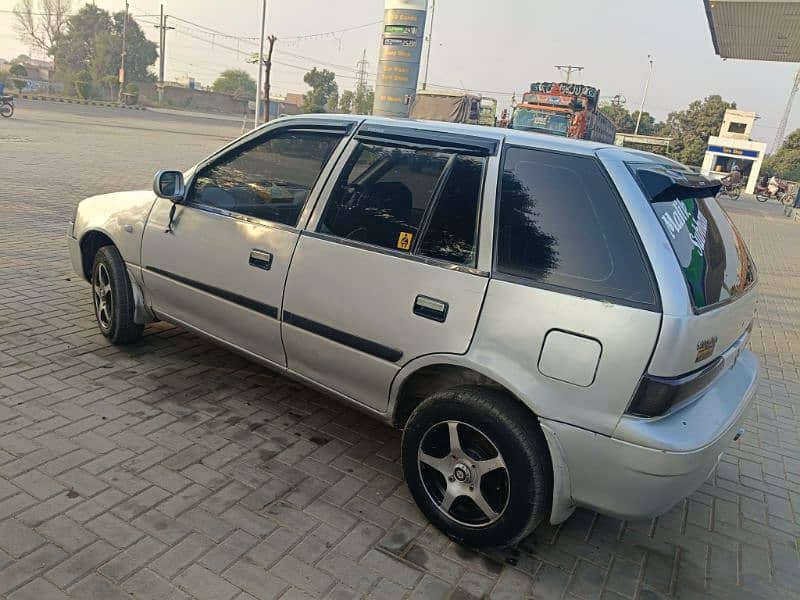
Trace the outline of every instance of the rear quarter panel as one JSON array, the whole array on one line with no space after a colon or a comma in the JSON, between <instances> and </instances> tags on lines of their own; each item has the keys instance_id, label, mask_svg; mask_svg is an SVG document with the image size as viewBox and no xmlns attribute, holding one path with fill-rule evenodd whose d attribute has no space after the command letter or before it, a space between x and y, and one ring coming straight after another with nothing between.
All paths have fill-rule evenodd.
<instances>
[{"instance_id":1,"label":"rear quarter panel","mask_svg":"<svg viewBox=\"0 0 800 600\"><path fill-rule=\"evenodd\" d=\"M495 378L519 397L541 418L562 421L610 436L627 406L650 359L658 336L661 318L659 313L493 279L489 285L480 320L468 357L473 363L482 365ZM596 340L602 347L593 380L568 382L542 374L542 352L548 333L555 330L572 334L577 338ZM583 370L586 358L577 346L575 356L565 353L560 356L565 363L564 372Z\"/></svg>"}]
</instances>

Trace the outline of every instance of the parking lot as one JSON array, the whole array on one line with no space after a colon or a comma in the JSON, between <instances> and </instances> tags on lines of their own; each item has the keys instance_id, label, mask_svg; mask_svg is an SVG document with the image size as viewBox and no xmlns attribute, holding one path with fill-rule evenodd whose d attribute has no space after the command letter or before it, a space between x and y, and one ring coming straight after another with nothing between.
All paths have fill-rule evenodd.
<instances>
[{"instance_id":1,"label":"parking lot","mask_svg":"<svg viewBox=\"0 0 800 600\"><path fill-rule=\"evenodd\" d=\"M94 324L89 287L71 272L63 234L77 200L96 193L149 187L158 168L186 168L242 131L237 122L124 110L21 101L13 118L0 125L0 598L25 599L208 598L560 598L797 598L800 593L800 278L800 226L785 219L776 203L761 205L745 199L725 205L747 241L759 267L761 293L751 345L763 362L763 379L743 436L699 491L664 516L648 522L625 522L580 510L560 527L544 526L513 551L478 553L456 546L425 522L400 479L399 434L329 399L182 330L162 323L148 326L143 342L125 349L108 345Z\"/></svg>"}]
</instances>

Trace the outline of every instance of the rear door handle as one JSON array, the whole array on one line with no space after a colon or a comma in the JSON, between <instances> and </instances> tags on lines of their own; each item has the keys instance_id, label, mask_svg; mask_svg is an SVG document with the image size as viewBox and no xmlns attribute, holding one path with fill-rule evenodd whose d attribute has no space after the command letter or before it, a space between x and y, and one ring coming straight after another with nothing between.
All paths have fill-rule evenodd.
<instances>
[{"instance_id":1,"label":"rear door handle","mask_svg":"<svg viewBox=\"0 0 800 600\"><path fill-rule=\"evenodd\" d=\"M251 266L265 270L270 270L272 265L273 255L270 253L265 251L253 249L250 254L249 259L249 263Z\"/></svg>"},{"instance_id":2,"label":"rear door handle","mask_svg":"<svg viewBox=\"0 0 800 600\"><path fill-rule=\"evenodd\" d=\"M447 302L423 295L418 295L415 300L413 308L414 314L429 319L439 322L445 322L449 307Z\"/></svg>"}]
</instances>

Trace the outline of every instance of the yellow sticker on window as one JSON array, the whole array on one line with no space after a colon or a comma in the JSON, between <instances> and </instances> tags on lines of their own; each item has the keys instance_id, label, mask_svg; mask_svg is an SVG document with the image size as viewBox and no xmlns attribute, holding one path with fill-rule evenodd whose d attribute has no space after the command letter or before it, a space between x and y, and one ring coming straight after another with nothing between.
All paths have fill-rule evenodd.
<instances>
[{"instance_id":1,"label":"yellow sticker on window","mask_svg":"<svg viewBox=\"0 0 800 600\"><path fill-rule=\"evenodd\" d=\"M397 248L401 250L410 250L413 238L413 234L408 232L401 232L398 238L397 244Z\"/></svg>"}]
</instances>

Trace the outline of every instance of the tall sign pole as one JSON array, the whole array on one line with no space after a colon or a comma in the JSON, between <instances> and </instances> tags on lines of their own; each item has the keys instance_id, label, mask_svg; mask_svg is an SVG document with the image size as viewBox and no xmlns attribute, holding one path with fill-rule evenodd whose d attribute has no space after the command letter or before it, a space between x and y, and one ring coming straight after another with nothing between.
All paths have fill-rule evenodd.
<instances>
[{"instance_id":1,"label":"tall sign pole","mask_svg":"<svg viewBox=\"0 0 800 600\"><path fill-rule=\"evenodd\" d=\"M644 90L639 112L638 115L634 135L638 135L641 119L649 88L653 70L653 59L651 55L648 55L649 65L649 73Z\"/></svg>"},{"instance_id":2,"label":"tall sign pole","mask_svg":"<svg viewBox=\"0 0 800 600\"><path fill-rule=\"evenodd\" d=\"M121 66L119 72L119 87L118 102L122 104L124 97L123 95L126 78L125 72L126 50L126 39L127 27L129 4L126 0L125 7L125 11L123 25L123 29L121 53Z\"/></svg>"},{"instance_id":3,"label":"tall sign pole","mask_svg":"<svg viewBox=\"0 0 800 600\"><path fill-rule=\"evenodd\" d=\"M381 39L373 115L377 115L403 118L408 117L411 102L416 94L424 37L424 32L427 13L427 0L385 0L384 27Z\"/></svg>"},{"instance_id":4,"label":"tall sign pole","mask_svg":"<svg viewBox=\"0 0 800 600\"><path fill-rule=\"evenodd\" d=\"M432 0L431 5L431 12L430 25L427 40L427 45L425 67L423 80L421 88L423 91L427 89L428 76L430 59L431 49L433 41L433 29L435 13L436 0Z\"/></svg>"},{"instance_id":5,"label":"tall sign pole","mask_svg":"<svg viewBox=\"0 0 800 600\"><path fill-rule=\"evenodd\" d=\"M262 83L263 81L262 76L264 60L264 41L266 17L266 8L267 0L262 0L262 8L260 40L260 47L257 64L258 64L258 73L256 91L256 102L255 109L254 126L258 127L260 121L261 101Z\"/></svg>"}]
</instances>

